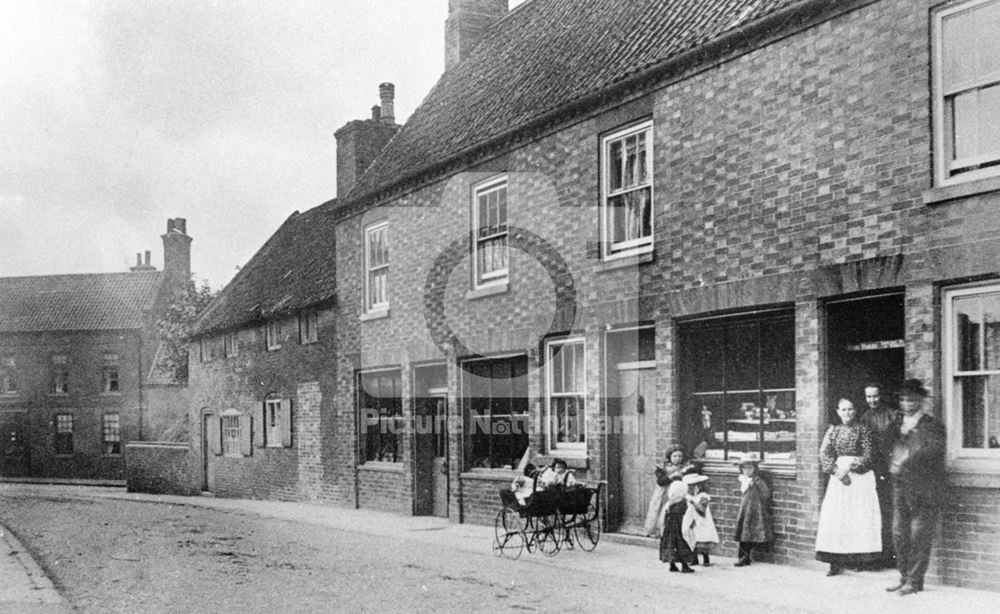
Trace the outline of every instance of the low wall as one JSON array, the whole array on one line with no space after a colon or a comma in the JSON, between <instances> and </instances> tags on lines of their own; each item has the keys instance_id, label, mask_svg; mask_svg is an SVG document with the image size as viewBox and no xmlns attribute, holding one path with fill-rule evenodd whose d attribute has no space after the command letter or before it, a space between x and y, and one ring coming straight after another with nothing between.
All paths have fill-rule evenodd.
<instances>
[{"instance_id":1,"label":"low wall","mask_svg":"<svg viewBox=\"0 0 1000 614\"><path fill-rule=\"evenodd\" d=\"M128 492L138 492L159 494L198 495L199 489L193 475L190 448L186 443L166 442L132 442L125 446L125 464L126 484Z\"/></svg>"}]
</instances>

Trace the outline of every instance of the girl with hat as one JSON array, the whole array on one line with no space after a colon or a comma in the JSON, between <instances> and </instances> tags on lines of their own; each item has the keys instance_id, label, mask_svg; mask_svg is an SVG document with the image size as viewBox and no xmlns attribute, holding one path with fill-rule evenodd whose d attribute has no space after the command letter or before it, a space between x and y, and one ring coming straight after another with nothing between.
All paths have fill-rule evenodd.
<instances>
[{"instance_id":1,"label":"girl with hat","mask_svg":"<svg viewBox=\"0 0 1000 614\"><path fill-rule=\"evenodd\" d=\"M694 553L692 565L698 565L698 554L702 555L702 565L706 567L710 565L709 553L719 541L717 530L709 506L711 498L703 489L704 484L708 479L706 475L688 474L683 477L683 481L688 487L689 491L687 497L688 507L682 522L684 538Z\"/></svg>"},{"instance_id":2,"label":"girl with hat","mask_svg":"<svg viewBox=\"0 0 1000 614\"><path fill-rule=\"evenodd\" d=\"M734 539L739 545L739 557L735 566L740 567L750 565L752 561L751 556L753 550L774 540L770 507L771 501L771 490L760 474L756 459L744 459L738 463L741 474L738 478L742 495L736 523Z\"/></svg>"},{"instance_id":3,"label":"girl with hat","mask_svg":"<svg viewBox=\"0 0 1000 614\"><path fill-rule=\"evenodd\" d=\"M687 462L685 450L680 447L674 447L667 451L664 464L657 464L654 469L655 483L648 507L644 527L646 534L651 537L661 537L663 530L664 510L666 489L673 480L679 479L693 467Z\"/></svg>"}]
</instances>

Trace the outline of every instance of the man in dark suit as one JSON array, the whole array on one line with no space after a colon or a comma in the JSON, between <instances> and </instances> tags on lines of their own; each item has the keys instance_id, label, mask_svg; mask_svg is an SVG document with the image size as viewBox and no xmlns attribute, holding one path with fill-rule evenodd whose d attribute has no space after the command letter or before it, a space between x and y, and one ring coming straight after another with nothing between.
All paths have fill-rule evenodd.
<instances>
[{"instance_id":1,"label":"man in dark suit","mask_svg":"<svg viewBox=\"0 0 1000 614\"><path fill-rule=\"evenodd\" d=\"M872 466L876 479L876 489L881 511L882 525L882 557L881 566L886 567L893 567L895 563L892 528L893 514L892 481L889 472L890 459L899 433L901 414L897 409L889 405L883 396L881 386L874 382L868 384L864 389L867 408L858 420L872 431Z\"/></svg>"},{"instance_id":2,"label":"man in dark suit","mask_svg":"<svg viewBox=\"0 0 1000 614\"><path fill-rule=\"evenodd\" d=\"M898 591L901 596L923 591L924 578L929 562L932 538L934 534L945 489L945 429L939 420L921 412L927 393L918 379L907 379L900 390L900 408L903 414L898 438L894 447L889 470L893 478L893 538L900 580L886 590Z\"/></svg>"}]
</instances>

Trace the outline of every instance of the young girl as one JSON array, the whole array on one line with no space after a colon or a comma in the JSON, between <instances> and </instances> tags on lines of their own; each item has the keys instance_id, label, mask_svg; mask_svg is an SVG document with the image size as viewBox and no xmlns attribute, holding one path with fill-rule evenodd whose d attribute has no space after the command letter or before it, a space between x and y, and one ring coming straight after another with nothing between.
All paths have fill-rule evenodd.
<instances>
[{"instance_id":1,"label":"young girl","mask_svg":"<svg viewBox=\"0 0 1000 614\"><path fill-rule=\"evenodd\" d=\"M666 511L663 524L663 533L660 544L660 562L669 562L669 571L674 572L679 571L675 563L681 563L680 572L693 574L694 570L690 568L689 563L693 555L691 550L683 535L683 522L688 506L687 500L688 488L681 475L674 474L674 478L667 487L664 497Z\"/></svg>"},{"instance_id":2,"label":"young girl","mask_svg":"<svg viewBox=\"0 0 1000 614\"><path fill-rule=\"evenodd\" d=\"M682 448L677 447L668 451L665 458L666 462L655 466L654 473L656 481L650 500L644 525L645 533L651 537L661 537L663 532L664 508L666 501L666 489L673 480L679 478L690 469L690 465L686 462L686 454Z\"/></svg>"},{"instance_id":3,"label":"young girl","mask_svg":"<svg viewBox=\"0 0 1000 614\"><path fill-rule=\"evenodd\" d=\"M774 540L770 508L771 491L759 473L758 461L751 459L745 459L738 464L741 472L739 480L742 496L735 529L734 540L739 543L739 557L735 566L740 567L752 564L751 553L755 546L760 546Z\"/></svg>"},{"instance_id":4,"label":"young girl","mask_svg":"<svg viewBox=\"0 0 1000 614\"><path fill-rule=\"evenodd\" d=\"M684 538L694 553L692 560L692 565L698 565L698 554L702 555L702 566L710 566L709 552L719 543L719 538L711 512L709 508L710 496L702 490L702 484L708 480L706 475L688 474L683 477L683 481L688 487L689 491L686 498L688 505L682 524L684 531Z\"/></svg>"}]
</instances>

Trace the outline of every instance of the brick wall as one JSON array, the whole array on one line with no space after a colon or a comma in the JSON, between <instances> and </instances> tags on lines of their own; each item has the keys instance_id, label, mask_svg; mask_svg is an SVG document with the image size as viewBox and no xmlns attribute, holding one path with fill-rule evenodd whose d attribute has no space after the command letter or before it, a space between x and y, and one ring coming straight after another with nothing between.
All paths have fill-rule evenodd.
<instances>
[{"instance_id":1,"label":"brick wall","mask_svg":"<svg viewBox=\"0 0 1000 614\"><path fill-rule=\"evenodd\" d=\"M198 493L193 476L196 468L188 445L180 443L160 442L137 442L125 446L126 485L129 492L182 495L194 495Z\"/></svg>"}]
</instances>

